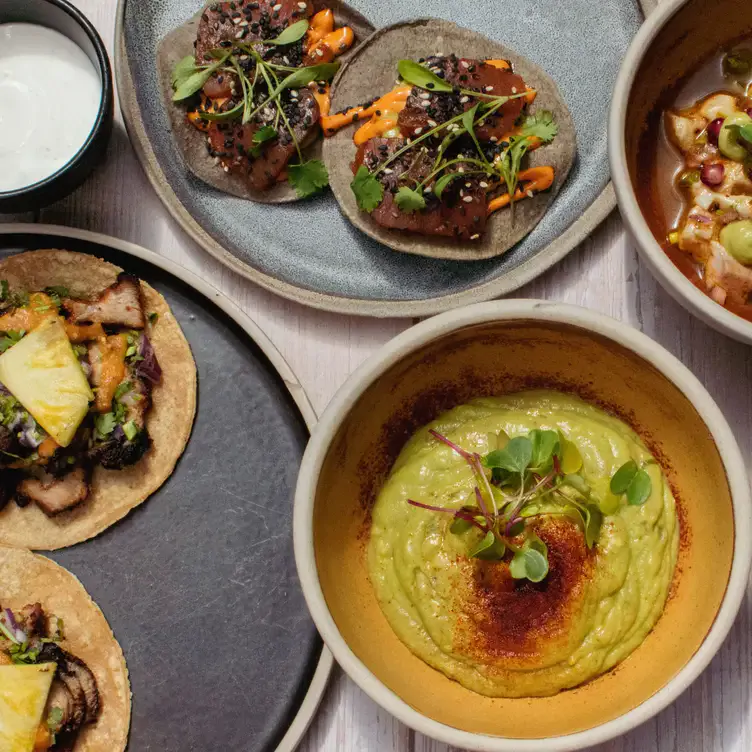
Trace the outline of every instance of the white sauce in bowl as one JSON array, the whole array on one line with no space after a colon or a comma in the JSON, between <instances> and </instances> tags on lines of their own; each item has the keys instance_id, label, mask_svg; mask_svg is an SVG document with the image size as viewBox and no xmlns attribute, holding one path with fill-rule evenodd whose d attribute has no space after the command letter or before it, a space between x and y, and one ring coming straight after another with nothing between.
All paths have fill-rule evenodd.
<instances>
[{"instance_id":1,"label":"white sauce in bowl","mask_svg":"<svg viewBox=\"0 0 752 752\"><path fill-rule=\"evenodd\" d=\"M87 140L95 123L101 102L102 86L98 72L86 54L72 41L61 33L43 26L23 23L0 24L0 192L6 192L30 186L52 175L73 159Z\"/></svg>"}]
</instances>

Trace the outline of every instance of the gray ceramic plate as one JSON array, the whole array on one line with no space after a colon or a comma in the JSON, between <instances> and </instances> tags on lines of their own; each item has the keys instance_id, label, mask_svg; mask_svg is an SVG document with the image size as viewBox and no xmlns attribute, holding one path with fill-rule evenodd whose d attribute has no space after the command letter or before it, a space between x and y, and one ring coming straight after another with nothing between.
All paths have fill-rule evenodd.
<instances>
[{"instance_id":1,"label":"gray ceramic plate","mask_svg":"<svg viewBox=\"0 0 752 752\"><path fill-rule=\"evenodd\" d=\"M573 115L577 132L578 160L562 190L536 229L505 255L489 261L457 262L423 258L394 252L358 231L343 217L330 193L310 202L271 207L238 199L210 188L187 171L172 139L158 86L155 58L160 39L195 13L202 0L163 0L159 3L134 0L119 0L115 66L122 108L132 141L149 177L166 206L185 229L204 248L240 274L285 297L323 309L354 314L381 316L419 316L509 293L549 268L581 241L614 207L606 148L606 120L611 91L622 57L644 17L639 0L479 0L471 2L452 0L350 0L377 27L418 16L446 18L510 46L544 68L555 80Z\"/></svg>"},{"instance_id":2,"label":"gray ceramic plate","mask_svg":"<svg viewBox=\"0 0 752 752\"><path fill-rule=\"evenodd\" d=\"M105 614L124 651L132 683L133 709L129 749L135 752L204 752L211 749L244 752L291 752L302 737L322 697L332 665L331 654L323 646L308 613L295 570L291 533L293 492L301 457L316 415L287 363L258 328L221 294L175 264L123 241L67 228L35 225L0 226L0 256L36 248L61 248L97 255L141 276L166 297L191 346L199 374L198 410L191 438L173 476L132 514L93 540L51 555L78 576Z\"/></svg>"}]
</instances>

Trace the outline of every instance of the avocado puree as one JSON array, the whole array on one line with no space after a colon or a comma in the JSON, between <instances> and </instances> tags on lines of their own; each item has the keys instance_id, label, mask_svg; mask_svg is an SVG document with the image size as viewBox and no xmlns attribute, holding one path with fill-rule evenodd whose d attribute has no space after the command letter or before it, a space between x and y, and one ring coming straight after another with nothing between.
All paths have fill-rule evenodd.
<instances>
[{"instance_id":1,"label":"avocado puree","mask_svg":"<svg viewBox=\"0 0 752 752\"><path fill-rule=\"evenodd\" d=\"M639 646L662 615L677 560L679 536L675 499L659 466L636 433L618 419L576 397L553 391L537 390L502 397L479 399L447 412L415 434L404 447L375 503L368 553L369 576L385 616L400 640L421 660L479 694L501 697L543 696L574 687L609 670ZM558 516L537 518L536 531L548 545L550 573L540 584L510 578L507 562L470 560L466 552L481 535L476 529L459 535L449 532L452 516L409 506L408 498L437 506L457 508L469 502L476 482L464 459L428 434L431 427L466 450L486 455L500 430L514 438L536 428L558 430L579 449L584 464L580 471L606 515L595 548L588 550L579 526L569 518ZM652 492L644 506L629 506L625 497L616 497L608 491L612 474L630 458L645 467L652 481Z\"/></svg>"}]
</instances>

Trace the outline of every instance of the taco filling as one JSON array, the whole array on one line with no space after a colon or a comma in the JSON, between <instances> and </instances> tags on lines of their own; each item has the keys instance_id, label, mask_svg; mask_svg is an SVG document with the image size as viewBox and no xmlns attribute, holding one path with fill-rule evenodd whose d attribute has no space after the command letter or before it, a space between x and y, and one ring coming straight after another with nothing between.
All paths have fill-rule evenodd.
<instances>
[{"instance_id":1,"label":"taco filling","mask_svg":"<svg viewBox=\"0 0 752 752\"><path fill-rule=\"evenodd\" d=\"M461 58L451 54L398 62L398 86L380 98L321 119L326 137L353 123L361 123L353 136L357 151L352 168L355 177L350 185L360 209L369 213L375 222L384 228L471 241L482 239L488 218L492 213L552 187L556 173L551 165L524 168L524 155L553 141L559 129L551 112L544 110L532 115L529 111L537 92L528 86L508 60Z\"/></svg>"},{"instance_id":2,"label":"taco filling","mask_svg":"<svg viewBox=\"0 0 752 752\"><path fill-rule=\"evenodd\" d=\"M61 643L66 639L64 620L53 614L46 613L39 602L16 611L0 607L0 733L0 739L10 746L7 752L75 752L77 735L84 726L96 723L100 715L100 694L96 678L85 662L61 647Z\"/></svg>"},{"instance_id":3,"label":"taco filling","mask_svg":"<svg viewBox=\"0 0 752 752\"><path fill-rule=\"evenodd\" d=\"M147 426L153 387L161 381L162 372L147 332L157 315L148 316L144 309L140 280L123 272L111 286L94 299L80 300L70 297L66 287L49 287L42 291L10 290L7 281L0 281L0 509L13 499L20 508L34 503L49 517L81 504L89 497L92 471L97 466L118 471L139 461L152 445Z\"/></svg>"},{"instance_id":4,"label":"taco filling","mask_svg":"<svg viewBox=\"0 0 752 752\"><path fill-rule=\"evenodd\" d=\"M329 81L340 65L334 60L352 47L355 36L350 26L336 27L333 10L325 8L314 13L313 2L292 0L236 1L211 4L200 18L194 54L183 59L175 66L172 77L173 101L187 103L189 122L206 134L208 157L216 162L217 169L243 178L252 190L265 192L286 179L301 199L316 193L329 184L327 172L321 160L306 160L304 151L320 136L320 118L329 114Z\"/></svg>"}]
</instances>

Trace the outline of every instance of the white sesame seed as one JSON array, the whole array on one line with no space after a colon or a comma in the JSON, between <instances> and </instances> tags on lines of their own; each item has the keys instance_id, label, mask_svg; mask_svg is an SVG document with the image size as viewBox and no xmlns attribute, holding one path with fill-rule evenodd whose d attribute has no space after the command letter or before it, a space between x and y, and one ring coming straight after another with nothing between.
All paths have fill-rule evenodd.
<instances>
[{"instance_id":1,"label":"white sesame seed","mask_svg":"<svg viewBox=\"0 0 752 752\"><path fill-rule=\"evenodd\" d=\"M305 2L299 2L298 4L298 8L301 10L303 10L307 9L307 3Z\"/></svg>"},{"instance_id":2,"label":"white sesame seed","mask_svg":"<svg viewBox=\"0 0 752 752\"><path fill-rule=\"evenodd\" d=\"M281 10L282 6L282 4L280 3L276 3L272 8L273 11L277 11Z\"/></svg>"},{"instance_id":3,"label":"white sesame seed","mask_svg":"<svg viewBox=\"0 0 752 752\"><path fill-rule=\"evenodd\" d=\"M297 97L299 93L298 90L292 90L291 88L290 93L290 95L294 97Z\"/></svg>"},{"instance_id":4,"label":"white sesame seed","mask_svg":"<svg viewBox=\"0 0 752 752\"><path fill-rule=\"evenodd\" d=\"M430 193L432 192L432 188L431 186L428 186L424 189L424 193Z\"/></svg>"},{"instance_id":5,"label":"white sesame seed","mask_svg":"<svg viewBox=\"0 0 752 752\"><path fill-rule=\"evenodd\" d=\"M459 193L460 197L464 197L465 193L464 195L464 190L461 189Z\"/></svg>"},{"instance_id":6,"label":"white sesame seed","mask_svg":"<svg viewBox=\"0 0 752 752\"><path fill-rule=\"evenodd\" d=\"M464 103L462 104L469 102L470 98L469 96L465 95L460 98L460 103Z\"/></svg>"},{"instance_id":7,"label":"white sesame seed","mask_svg":"<svg viewBox=\"0 0 752 752\"><path fill-rule=\"evenodd\" d=\"M529 198L532 198L533 196L534 195L532 190L528 190L527 189L526 194Z\"/></svg>"},{"instance_id":8,"label":"white sesame seed","mask_svg":"<svg viewBox=\"0 0 752 752\"><path fill-rule=\"evenodd\" d=\"M430 99L431 98L431 94L428 92L421 92L420 94L420 98L426 100Z\"/></svg>"},{"instance_id":9,"label":"white sesame seed","mask_svg":"<svg viewBox=\"0 0 752 752\"><path fill-rule=\"evenodd\" d=\"M242 17L232 18L233 24L237 25L240 24L240 23L242 19L240 18Z\"/></svg>"},{"instance_id":10,"label":"white sesame seed","mask_svg":"<svg viewBox=\"0 0 752 752\"><path fill-rule=\"evenodd\" d=\"M289 65L289 60L287 56L283 56L283 60L284 64Z\"/></svg>"},{"instance_id":11,"label":"white sesame seed","mask_svg":"<svg viewBox=\"0 0 752 752\"><path fill-rule=\"evenodd\" d=\"M249 25L247 20L243 20L239 25L242 27L246 27Z\"/></svg>"},{"instance_id":12,"label":"white sesame seed","mask_svg":"<svg viewBox=\"0 0 752 752\"><path fill-rule=\"evenodd\" d=\"M466 182L465 185L465 187L471 187L472 184L470 182Z\"/></svg>"},{"instance_id":13,"label":"white sesame seed","mask_svg":"<svg viewBox=\"0 0 752 752\"><path fill-rule=\"evenodd\" d=\"M494 136L493 135L490 139L490 141L494 143L498 142L498 137Z\"/></svg>"},{"instance_id":14,"label":"white sesame seed","mask_svg":"<svg viewBox=\"0 0 752 752\"><path fill-rule=\"evenodd\" d=\"M490 85L487 85L484 90L487 92L489 92L493 91L494 87Z\"/></svg>"},{"instance_id":15,"label":"white sesame seed","mask_svg":"<svg viewBox=\"0 0 752 752\"><path fill-rule=\"evenodd\" d=\"M463 173L465 172L465 168L462 166L461 165L458 169L458 172Z\"/></svg>"},{"instance_id":16,"label":"white sesame seed","mask_svg":"<svg viewBox=\"0 0 752 752\"><path fill-rule=\"evenodd\" d=\"M430 119L427 121L429 126L433 127L437 127L437 122L433 120Z\"/></svg>"},{"instance_id":17,"label":"white sesame seed","mask_svg":"<svg viewBox=\"0 0 752 752\"><path fill-rule=\"evenodd\" d=\"M316 48L315 54L320 57L324 55L324 51L322 49L318 48L317 50Z\"/></svg>"},{"instance_id":18,"label":"white sesame seed","mask_svg":"<svg viewBox=\"0 0 752 752\"><path fill-rule=\"evenodd\" d=\"M389 175L393 174L394 170L391 168L386 168L382 171L386 174Z\"/></svg>"},{"instance_id":19,"label":"white sesame seed","mask_svg":"<svg viewBox=\"0 0 752 752\"><path fill-rule=\"evenodd\" d=\"M513 86L511 89L512 93L515 94L517 93L517 88Z\"/></svg>"},{"instance_id":20,"label":"white sesame seed","mask_svg":"<svg viewBox=\"0 0 752 752\"><path fill-rule=\"evenodd\" d=\"M469 63L467 61L463 60L460 63L460 64L463 68L467 68L469 67Z\"/></svg>"},{"instance_id":21,"label":"white sesame seed","mask_svg":"<svg viewBox=\"0 0 752 752\"><path fill-rule=\"evenodd\" d=\"M480 234L476 233L470 237L471 240L475 240L479 238L480 236Z\"/></svg>"},{"instance_id":22,"label":"white sesame seed","mask_svg":"<svg viewBox=\"0 0 752 752\"><path fill-rule=\"evenodd\" d=\"M238 58L242 61L246 61L250 59L250 57L251 56L243 54L245 55L242 55Z\"/></svg>"},{"instance_id":23,"label":"white sesame seed","mask_svg":"<svg viewBox=\"0 0 752 752\"><path fill-rule=\"evenodd\" d=\"M243 37L244 33L244 32L242 29L235 34L235 38L237 39L241 39Z\"/></svg>"},{"instance_id":24,"label":"white sesame seed","mask_svg":"<svg viewBox=\"0 0 752 752\"><path fill-rule=\"evenodd\" d=\"M421 107L426 108L430 107L431 104L430 101L424 100L423 99L420 103Z\"/></svg>"},{"instance_id":25,"label":"white sesame seed","mask_svg":"<svg viewBox=\"0 0 752 752\"><path fill-rule=\"evenodd\" d=\"M481 181L479 184L481 188L486 189L489 187L488 183L484 181Z\"/></svg>"},{"instance_id":26,"label":"white sesame seed","mask_svg":"<svg viewBox=\"0 0 752 752\"><path fill-rule=\"evenodd\" d=\"M419 135L422 133L423 129L419 127L414 129L414 133L415 135Z\"/></svg>"},{"instance_id":27,"label":"white sesame seed","mask_svg":"<svg viewBox=\"0 0 752 752\"><path fill-rule=\"evenodd\" d=\"M229 173L229 168L228 166L224 166L223 169L225 173Z\"/></svg>"},{"instance_id":28,"label":"white sesame seed","mask_svg":"<svg viewBox=\"0 0 752 752\"><path fill-rule=\"evenodd\" d=\"M468 203L474 202L473 201L473 197L471 196L466 196L463 198L463 202Z\"/></svg>"}]
</instances>

